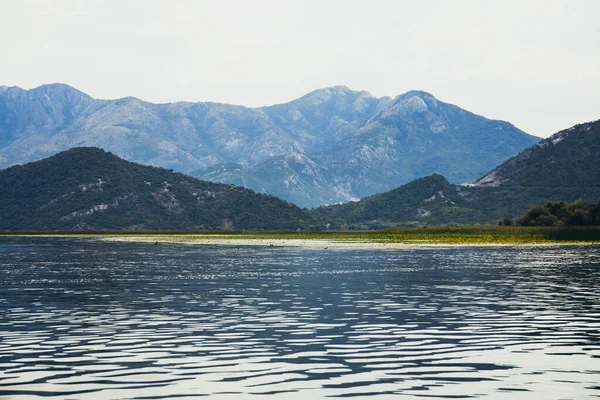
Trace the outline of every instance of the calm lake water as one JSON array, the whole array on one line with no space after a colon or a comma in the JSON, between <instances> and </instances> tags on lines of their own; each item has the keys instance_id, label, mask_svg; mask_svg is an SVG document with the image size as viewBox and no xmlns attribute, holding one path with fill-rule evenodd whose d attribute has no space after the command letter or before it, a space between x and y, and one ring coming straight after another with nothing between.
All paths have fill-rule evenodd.
<instances>
[{"instance_id":1,"label":"calm lake water","mask_svg":"<svg viewBox=\"0 0 600 400\"><path fill-rule=\"evenodd\" d=\"M476 247L403 250L322 250L291 248L227 247L168 244L112 243L80 239L0 238L0 398L148 399L204 397L230 399L408 398L579 399L600 397L600 246L514 247Z\"/></svg>"}]
</instances>

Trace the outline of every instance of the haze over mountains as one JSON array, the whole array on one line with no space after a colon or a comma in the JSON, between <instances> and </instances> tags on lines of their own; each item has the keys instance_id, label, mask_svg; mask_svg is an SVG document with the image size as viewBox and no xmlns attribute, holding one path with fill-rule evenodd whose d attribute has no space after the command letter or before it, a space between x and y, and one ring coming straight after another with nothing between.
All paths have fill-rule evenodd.
<instances>
[{"instance_id":1,"label":"haze over mountains","mask_svg":"<svg viewBox=\"0 0 600 400\"><path fill-rule=\"evenodd\" d=\"M364 229L392 226L408 226L491 223L503 218L517 218L533 206L540 205L550 200L571 202L581 200L596 202L600 199L600 120L578 125L559 132L509 159L470 185L453 185L440 175L434 175L421 178L388 192L368 197L358 202L320 208L316 210L335 226L347 226Z\"/></svg>"},{"instance_id":2,"label":"haze over mountains","mask_svg":"<svg viewBox=\"0 0 600 400\"><path fill-rule=\"evenodd\" d=\"M418 179L388 192L368 197L358 202L306 210L271 196L234 186L207 182L164 169L131 163L96 148L75 148L40 161L0 170L0 230L41 229L320 229L327 227L334 229L365 229L398 226L493 223L500 219L518 217L531 207L552 200L573 201L582 199L596 202L600 197L600 186L597 178L600 174L600 121L594 121L560 132L508 160L470 185L450 184L443 176L436 174Z\"/></svg>"},{"instance_id":3,"label":"haze over mountains","mask_svg":"<svg viewBox=\"0 0 600 400\"><path fill-rule=\"evenodd\" d=\"M28 90L12 87L0 87L0 168L40 159L76 146L99 147L131 161L174 169L203 179L236 184L274 195L304 207L350 201L389 190L414 179L435 173L441 174L454 184L471 181L489 171L501 162L540 140L505 122L490 120L438 100L428 93L414 91L392 98L377 98L364 91L358 92L341 86L317 90L289 103L258 108L211 103L189 103L153 104L133 98L114 100L98 100L64 84L51 84Z\"/></svg>"}]
</instances>

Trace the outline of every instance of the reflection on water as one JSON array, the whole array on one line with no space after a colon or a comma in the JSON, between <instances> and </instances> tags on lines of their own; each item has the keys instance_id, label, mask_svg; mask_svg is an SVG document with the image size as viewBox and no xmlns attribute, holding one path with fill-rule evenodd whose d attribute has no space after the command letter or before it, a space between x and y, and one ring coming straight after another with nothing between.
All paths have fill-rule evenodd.
<instances>
[{"instance_id":1,"label":"reflection on water","mask_svg":"<svg viewBox=\"0 0 600 400\"><path fill-rule=\"evenodd\" d=\"M368 398L499 398L540 399L591 398L600 396L600 247L504 247L368 251L323 251L293 248L249 248L97 242L89 240L0 237L0 398L126 398L145 399L198 397L296 399L335 397Z\"/></svg>"}]
</instances>

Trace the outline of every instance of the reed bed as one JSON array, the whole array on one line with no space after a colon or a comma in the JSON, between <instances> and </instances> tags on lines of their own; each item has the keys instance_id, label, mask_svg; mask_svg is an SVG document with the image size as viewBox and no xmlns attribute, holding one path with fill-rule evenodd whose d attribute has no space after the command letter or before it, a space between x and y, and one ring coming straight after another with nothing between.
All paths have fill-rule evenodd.
<instances>
[{"instance_id":1,"label":"reed bed","mask_svg":"<svg viewBox=\"0 0 600 400\"><path fill-rule=\"evenodd\" d=\"M425 244L455 245L466 244L580 244L585 243L600 244L600 227L535 227L478 225L476 226L450 226L415 228L395 228L373 231L211 231L51 231L34 231L4 232L0 235L101 237L106 238L124 238L129 237L133 240L139 239L145 241L155 240L163 242L192 242L204 239L209 239L217 242L221 239L232 240L270 240L277 241L288 240L371 243L391 243L412 245Z\"/></svg>"}]
</instances>

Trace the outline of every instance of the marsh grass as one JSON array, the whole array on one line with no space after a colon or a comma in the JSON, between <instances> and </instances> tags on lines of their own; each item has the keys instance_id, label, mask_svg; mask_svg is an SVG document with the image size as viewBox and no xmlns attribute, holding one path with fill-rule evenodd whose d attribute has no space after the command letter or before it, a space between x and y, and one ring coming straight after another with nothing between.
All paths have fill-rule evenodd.
<instances>
[{"instance_id":1,"label":"marsh grass","mask_svg":"<svg viewBox=\"0 0 600 400\"><path fill-rule=\"evenodd\" d=\"M202 239L220 240L218 238L246 240L260 239L265 240L318 240L334 242L387 243L414 244L504 244L600 243L600 227L535 227L479 225L477 226L451 226L416 228L393 228L374 231L303 231L299 232L281 231L121 231L35 231L5 232L0 235L55 236L99 237L130 237L148 240L154 238L163 242L191 242Z\"/></svg>"}]
</instances>

